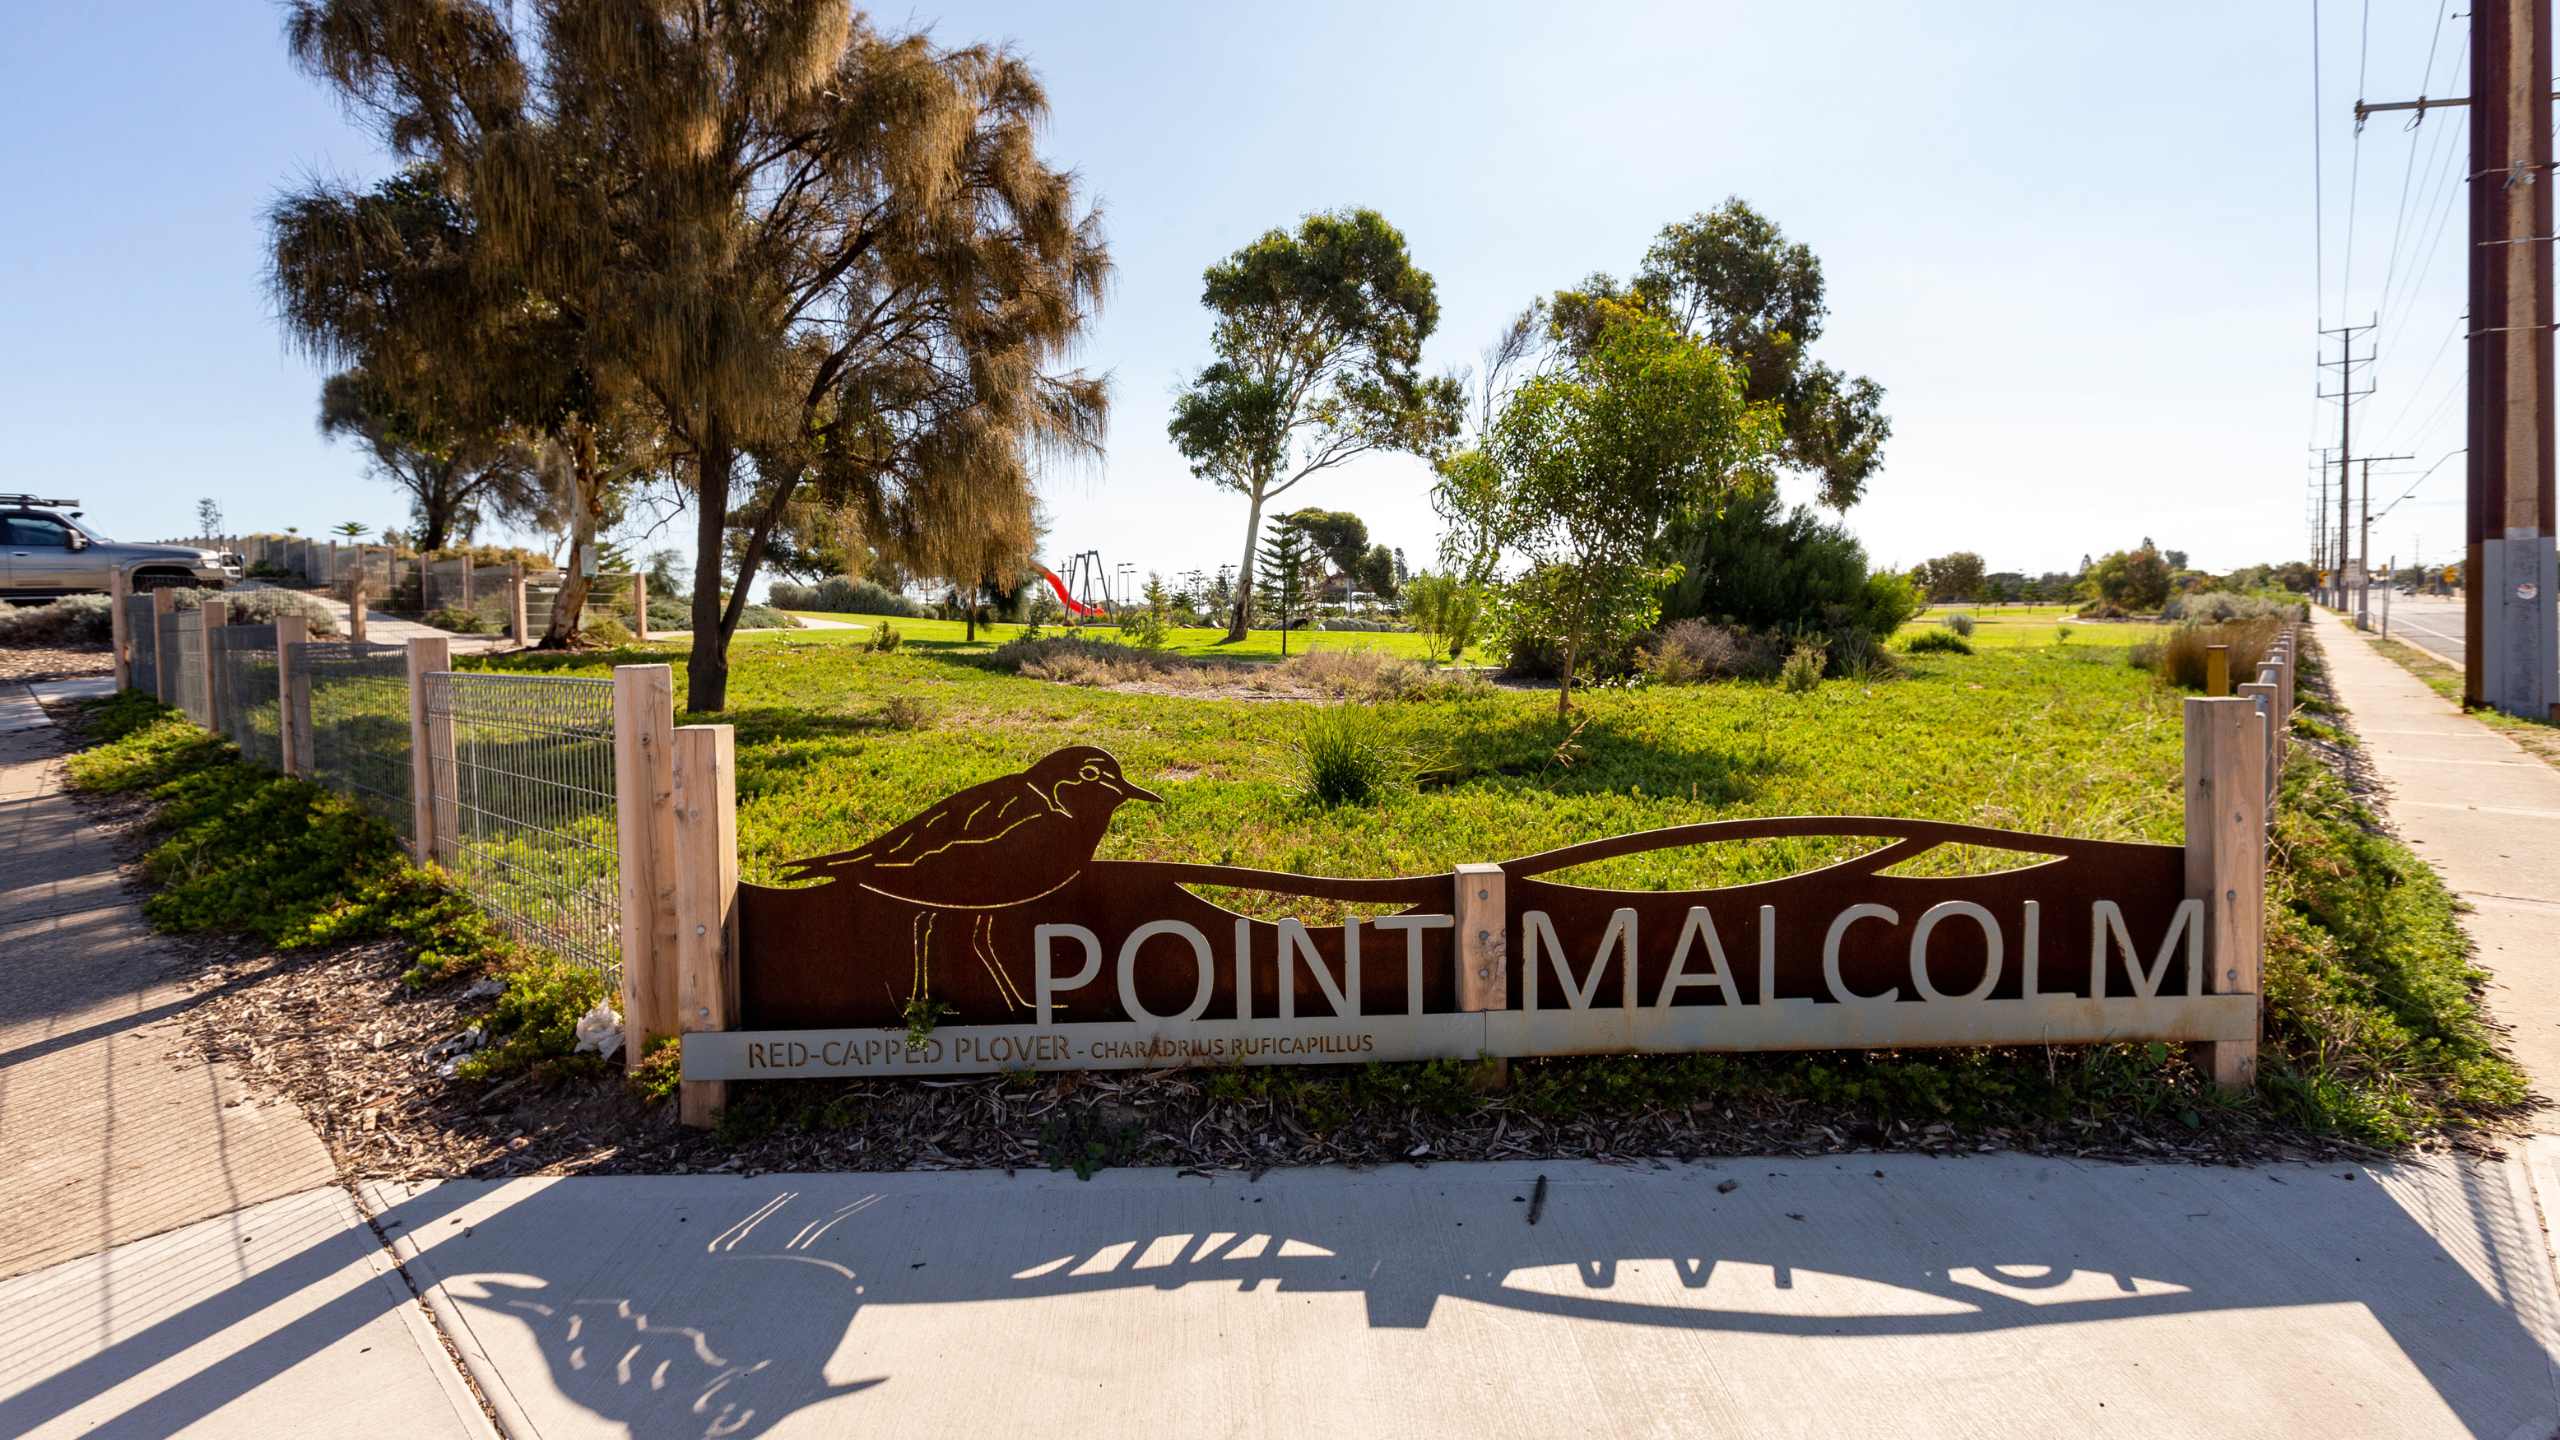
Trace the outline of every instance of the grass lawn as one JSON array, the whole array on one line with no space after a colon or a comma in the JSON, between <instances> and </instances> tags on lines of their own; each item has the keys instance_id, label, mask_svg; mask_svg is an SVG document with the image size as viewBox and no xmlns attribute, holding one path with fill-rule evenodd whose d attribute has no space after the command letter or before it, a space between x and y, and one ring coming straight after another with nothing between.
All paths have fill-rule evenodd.
<instances>
[{"instance_id":1,"label":"grass lawn","mask_svg":"<svg viewBox=\"0 0 2560 1440\"><path fill-rule=\"evenodd\" d=\"M1944 619L1955 612L1971 615L1976 625L1969 642L1978 650L2077 644L2115 648L2121 652L2158 627L2148 622L2098 622L2073 619L2076 607L2065 605L2021 605L1994 607L1941 605L1930 607L1897 630L1895 639L1905 642L1919 633L1944 628Z\"/></svg>"},{"instance_id":2,"label":"grass lawn","mask_svg":"<svg viewBox=\"0 0 2560 1440\"><path fill-rule=\"evenodd\" d=\"M896 627L906 645L958 653L984 653L1022 634L1026 627L1013 624L981 624L975 642L966 639L967 627L961 621L798 611L789 613L801 619L836 622L861 626L865 634L848 638L866 641L869 630L884 622ZM1179 627L1168 630L1167 653L1195 657L1262 661L1282 658L1282 635L1279 630L1251 630L1244 641L1224 645L1224 629ZM1294 655L1311 650L1375 650L1405 658L1424 659L1429 639L1417 633L1297 630L1287 636L1288 653ZM1073 633L1051 624L1041 632L1048 635L1080 633L1094 639L1119 640L1118 627L1096 624ZM1469 664L1491 663L1481 652L1472 649L1465 658Z\"/></svg>"},{"instance_id":3,"label":"grass lawn","mask_svg":"<svg viewBox=\"0 0 2560 1440\"><path fill-rule=\"evenodd\" d=\"M1107 857L1212 860L1307 874L1386 876L1508 858L1574 842L1711 818L1795 814L1925 817L2098 838L2178 840L2181 739L2177 697L2125 663L2123 646L2085 642L1907 659L1907 678L1868 686L1837 680L1799 696L1766 682L1590 691L1577 705L1582 727L1568 739L1554 717L1554 692L1472 686L1459 698L1387 702L1379 711L1420 772L1417 784L1381 807L1325 810L1299 797L1292 743L1309 709L1304 704L1131 693L1069 686L1002 673L964 647L927 640L894 654L873 654L846 632L741 637L734 650L730 711L719 717L737 725L743 878L769 881L785 861L855 845L965 785L1013 772L1060 745L1089 742L1112 751L1167 803L1126 808L1102 846ZM1652 889L1773 877L1865 847L1865 841L1768 841L1643 855L1592 867L1583 878ZM627 653L464 662L603 675L615 661L666 657Z\"/></svg>"}]
</instances>

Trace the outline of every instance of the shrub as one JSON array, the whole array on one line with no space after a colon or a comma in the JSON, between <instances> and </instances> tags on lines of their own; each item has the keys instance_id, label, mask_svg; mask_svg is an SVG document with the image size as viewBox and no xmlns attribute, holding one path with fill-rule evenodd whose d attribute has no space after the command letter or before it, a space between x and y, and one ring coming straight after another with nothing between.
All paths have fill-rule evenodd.
<instances>
[{"instance_id":1,"label":"shrub","mask_svg":"<svg viewBox=\"0 0 2560 1440\"><path fill-rule=\"evenodd\" d=\"M917 696L901 695L892 697L885 702L880 713L882 722L888 728L901 731L912 731L929 726L933 718L933 707L925 700Z\"/></svg>"},{"instance_id":2,"label":"shrub","mask_svg":"<svg viewBox=\"0 0 2560 1440\"><path fill-rule=\"evenodd\" d=\"M564 1059L576 1051L578 1020L606 998L601 978L592 969L546 955L528 954L499 970L505 987L485 1025L491 1044L463 1058L455 1073L465 1079L486 1080L516 1073L543 1062Z\"/></svg>"},{"instance_id":3,"label":"shrub","mask_svg":"<svg viewBox=\"0 0 2560 1440\"><path fill-rule=\"evenodd\" d=\"M634 639L633 632L612 614L599 612L591 608L582 618L581 632L590 641L600 646L617 647L631 643Z\"/></svg>"},{"instance_id":4,"label":"shrub","mask_svg":"<svg viewBox=\"0 0 2560 1440\"><path fill-rule=\"evenodd\" d=\"M1417 629L1432 639L1433 656L1456 660L1473 643L1485 617L1485 595L1481 587L1470 585L1455 577L1424 572L1410 577L1403 590L1407 611Z\"/></svg>"},{"instance_id":5,"label":"shrub","mask_svg":"<svg viewBox=\"0 0 2560 1440\"><path fill-rule=\"evenodd\" d=\"M1638 645L1638 663L1656 683L1680 684L1751 674L1767 648L1745 631L1696 619L1686 619L1674 623Z\"/></svg>"},{"instance_id":6,"label":"shrub","mask_svg":"<svg viewBox=\"0 0 2560 1440\"><path fill-rule=\"evenodd\" d=\"M436 629L458 634L489 634L493 628L485 618L474 611L455 606L446 606L424 616L424 623Z\"/></svg>"},{"instance_id":7,"label":"shrub","mask_svg":"<svg viewBox=\"0 0 2560 1440\"><path fill-rule=\"evenodd\" d=\"M2280 629L2280 622L2272 617L2216 625L2182 624L2134 646L2127 659L2136 668L2150 670L2169 683L2190 690L2203 691L2208 681L2208 646L2228 645L2230 682L2235 686L2252 679Z\"/></svg>"},{"instance_id":8,"label":"shrub","mask_svg":"<svg viewBox=\"0 0 2560 1440\"><path fill-rule=\"evenodd\" d=\"M105 644L111 640L111 601L103 595L81 595L66 597L41 606L19 609L0 607L0 643L31 646L44 645Z\"/></svg>"},{"instance_id":9,"label":"shrub","mask_svg":"<svg viewBox=\"0 0 2560 1440\"><path fill-rule=\"evenodd\" d=\"M1409 784L1413 770L1411 758L1392 738L1382 717L1368 706L1347 703L1311 709L1291 747L1298 761L1300 793L1323 808L1377 804Z\"/></svg>"},{"instance_id":10,"label":"shrub","mask_svg":"<svg viewBox=\"0 0 2560 1440\"><path fill-rule=\"evenodd\" d=\"M903 638L902 633L889 623L883 620L874 630L869 647L876 653L894 653L901 645Z\"/></svg>"},{"instance_id":11,"label":"shrub","mask_svg":"<svg viewBox=\"0 0 2560 1440\"><path fill-rule=\"evenodd\" d=\"M281 617L298 615L305 620L309 633L316 636L336 635L339 631L334 612L325 604L311 596L295 591L266 588L228 592L225 596L230 622L236 624L272 624Z\"/></svg>"},{"instance_id":12,"label":"shrub","mask_svg":"<svg viewBox=\"0 0 2560 1440\"><path fill-rule=\"evenodd\" d=\"M1911 637L1904 645L1905 652L1914 654L1933 653L1974 654L1973 648L1960 632L1941 629L1924 630Z\"/></svg>"},{"instance_id":13,"label":"shrub","mask_svg":"<svg viewBox=\"0 0 2560 1440\"><path fill-rule=\"evenodd\" d=\"M2248 620L2281 620L2300 617L2304 606L2298 601L2285 601L2224 591L2208 591L2171 598L2162 609L2162 619L2214 624Z\"/></svg>"},{"instance_id":14,"label":"shrub","mask_svg":"<svg viewBox=\"0 0 2560 1440\"><path fill-rule=\"evenodd\" d=\"M1798 694L1811 692L1819 685L1828 663L1828 656L1825 647L1811 641L1799 641L1788 655L1780 670L1779 680L1786 692Z\"/></svg>"},{"instance_id":15,"label":"shrub","mask_svg":"<svg viewBox=\"0 0 2560 1440\"><path fill-rule=\"evenodd\" d=\"M1966 612L1952 612L1943 618L1942 624L1955 636L1969 639L1975 633L1976 625L1974 617Z\"/></svg>"},{"instance_id":16,"label":"shrub","mask_svg":"<svg viewBox=\"0 0 2560 1440\"><path fill-rule=\"evenodd\" d=\"M1419 662L1370 650L1326 650L1306 652L1281 663L1269 673L1298 681L1309 688L1346 698L1389 700L1412 697L1431 686L1431 676Z\"/></svg>"},{"instance_id":17,"label":"shrub","mask_svg":"<svg viewBox=\"0 0 2560 1440\"><path fill-rule=\"evenodd\" d=\"M770 588L771 605L783 610L874 615L901 618L918 618L922 612L913 602L871 580L831 577L812 585L777 580Z\"/></svg>"}]
</instances>

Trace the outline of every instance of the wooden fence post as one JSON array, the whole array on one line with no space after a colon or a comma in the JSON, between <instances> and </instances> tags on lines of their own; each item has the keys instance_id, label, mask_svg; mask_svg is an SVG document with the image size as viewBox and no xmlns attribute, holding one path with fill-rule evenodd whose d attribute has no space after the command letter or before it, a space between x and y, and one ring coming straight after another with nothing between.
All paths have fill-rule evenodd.
<instances>
[{"instance_id":1,"label":"wooden fence post","mask_svg":"<svg viewBox=\"0 0 2560 1440\"><path fill-rule=\"evenodd\" d=\"M2231 694L2229 662L2230 647L2226 644L2211 644L2206 647L2206 675L2205 692L2208 697L2225 697Z\"/></svg>"},{"instance_id":2,"label":"wooden fence post","mask_svg":"<svg viewBox=\"0 0 2560 1440\"><path fill-rule=\"evenodd\" d=\"M280 615L275 623L278 676L278 719L280 772L290 778L306 774L303 758L309 721L307 685L299 683L299 665L293 650L308 640L307 620L301 615Z\"/></svg>"},{"instance_id":3,"label":"wooden fence post","mask_svg":"<svg viewBox=\"0 0 2560 1440\"><path fill-rule=\"evenodd\" d=\"M349 639L352 644L361 645L367 643L367 627L366 608L367 600L366 573L360 568L352 579L349 600Z\"/></svg>"},{"instance_id":4,"label":"wooden fence post","mask_svg":"<svg viewBox=\"0 0 2560 1440\"><path fill-rule=\"evenodd\" d=\"M2266 724L2256 699L2244 698L2190 698L2185 702L2184 867L2186 897L2203 902L2207 993L2258 995L2263 954L2266 852ZM2201 1042L2190 1050L2195 1061L2218 1085L2245 1089L2255 1083L2257 1039L2246 1040Z\"/></svg>"},{"instance_id":5,"label":"wooden fence post","mask_svg":"<svg viewBox=\"0 0 2560 1440\"><path fill-rule=\"evenodd\" d=\"M674 792L678 994L681 1030L685 1033L727 1030L735 1023L737 876L733 726L722 724L681 727L675 731ZM714 1125L727 1098L725 1081L683 1082L679 1096L679 1119L690 1127Z\"/></svg>"},{"instance_id":6,"label":"wooden fence post","mask_svg":"<svg viewBox=\"0 0 2560 1440\"><path fill-rule=\"evenodd\" d=\"M471 557L466 553L461 558L461 574L462 608L471 610L476 605L474 565Z\"/></svg>"},{"instance_id":7,"label":"wooden fence post","mask_svg":"<svg viewBox=\"0 0 2560 1440\"><path fill-rule=\"evenodd\" d=\"M510 577L511 635L514 643L519 647L529 646L527 584L523 574L521 562L517 562Z\"/></svg>"},{"instance_id":8,"label":"wooden fence post","mask_svg":"<svg viewBox=\"0 0 2560 1440\"><path fill-rule=\"evenodd\" d=\"M645 573L635 573L632 578L633 590L634 622L632 628L635 640L646 641L650 638L649 630Z\"/></svg>"},{"instance_id":9,"label":"wooden fence post","mask_svg":"<svg viewBox=\"0 0 2560 1440\"><path fill-rule=\"evenodd\" d=\"M151 595L155 676L155 699L169 705L176 690L172 647L167 644L171 627L167 619L174 614L174 593L167 588L155 588L147 592Z\"/></svg>"},{"instance_id":10,"label":"wooden fence post","mask_svg":"<svg viewBox=\"0 0 2560 1440\"><path fill-rule=\"evenodd\" d=\"M2262 667L2259 680L2239 687L2239 695L2252 701L2265 722L2262 740L2264 755L2262 779L2269 803L2267 819L2271 826L2273 817L2273 800L2280 782L2284 739L2280 719L2279 687L2275 677L2281 672L2277 666Z\"/></svg>"},{"instance_id":11,"label":"wooden fence post","mask_svg":"<svg viewBox=\"0 0 2560 1440\"><path fill-rule=\"evenodd\" d=\"M431 724L427 676L450 668L449 638L442 636L410 638L407 651L407 675L410 704L413 804L413 856L421 866L437 858L444 843L437 833L439 810L434 789L436 770L436 741L440 735L447 749L443 757L449 771L451 733L449 725Z\"/></svg>"},{"instance_id":12,"label":"wooden fence post","mask_svg":"<svg viewBox=\"0 0 2560 1440\"><path fill-rule=\"evenodd\" d=\"M228 625L228 603L221 598L207 598L201 605L201 639L200 650L205 702L205 728L218 734L224 730L222 683L225 674L217 648L220 643L219 631Z\"/></svg>"},{"instance_id":13,"label":"wooden fence post","mask_svg":"<svg viewBox=\"0 0 2560 1440\"><path fill-rule=\"evenodd\" d=\"M126 603L131 593L129 574L124 566L116 566L110 573L111 627L111 645L115 688L120 693L132 686L132 644L131 627Z\"/></svg>"},{"instance_id":14,"label":"wooden fence post","mask_svg":"<svg viewBox=\"0 0 2560 1440\"><path fill-rule=\"evenodd\" d=\"M622 996L626 1067L637 1067L652 1037L678 1034L676 968L676 878L673 781L674 739L671 668L661 664L614 667L614 747L622 948Z\"/></svg>"}]
</instances>

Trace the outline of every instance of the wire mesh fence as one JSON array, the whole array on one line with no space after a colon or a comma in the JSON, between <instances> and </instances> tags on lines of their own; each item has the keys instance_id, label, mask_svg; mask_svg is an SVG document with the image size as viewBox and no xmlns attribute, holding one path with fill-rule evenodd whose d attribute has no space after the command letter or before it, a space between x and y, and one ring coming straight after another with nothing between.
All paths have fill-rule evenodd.
<instances>
[{"instance_id":1,"label":"wire mesh fence","mask_svg":"<svg viewBox=\"0 0 2560 1440\"><path fill-rule=\"evenodd\" d=\"M176 707L198 726L210 728L210 714L205 673L203 611L176 612L171 629L167 658L176 667L171 692Z\"/></svg>"},{"instance_id":2,"label":"wire mesh fence","mask_svg":"<svg viewBox=\"0 0 2560 1440\"><path fill-rule=\"evenodd\" d=\"M595 969L612 992L620 986L619 885L613 757L613 685L607 680L437 672L426 679L430 782L439 858L467 894L504 923L519 940Z\"/></svg>"},{"instance_id":3,"label":"wire mesh fence","mask_svg":"<svg viewBox=\"0 0 2560 1440\"><path fill-rule=\"evenodd\" d=\"M207 635L212 652L212 680L216 688L214 712L245 761L272 770L282 770L279 679L276 628L272 625L227 625L213 628Z\"/></svg>"},{"instance_id":4,"label":"wire mesh fence","mask_svg":"<svg viewBox=\"0 0 2560 1440\"><path fill-rule=\"evenodd\" d=\"M157 662L159 631L150 594L129 595L124 601L130 654L131 686L145 695L157 694Z\"/></svg>"},{"instance_id":5,"label":"wire mesh fence","mask_svg":"<svg viewBox=\"0 0 2560 1440\"><path fill-rule=\"evenodd\" d=\"M422 609L428 612L446 608L468 608L478 599L472 565L466 556L423 560L419 564Z\"/></svg>"},{"instance_id":6,"label":"wire mesh fence","mask_svg":"<svg viewBox=\"0 0 2560 1440\"><path fill-rule=\"evenodd\" d=\"M407 840L415 841L410 703L405 650L392 645L359 645L345 641L314 641L292 646L290 661L297 675L298 705L308 705L307 749L301 767L310 780L341 793Z\"/></svg>"}]
</instances>

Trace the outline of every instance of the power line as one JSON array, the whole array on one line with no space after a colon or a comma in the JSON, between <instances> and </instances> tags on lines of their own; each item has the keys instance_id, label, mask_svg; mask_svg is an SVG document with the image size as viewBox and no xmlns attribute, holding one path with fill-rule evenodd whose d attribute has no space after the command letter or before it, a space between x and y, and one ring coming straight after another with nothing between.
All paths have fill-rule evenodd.
<instances>
[{"instance_id":1,"label":"power line","mask_svg":"<svg viewBox=\"0 0 2560 1440\"><path fill-rule=\"evenodd\" d=\"M2323 111L2320 84L2319 0L2311 0L2311 54L2314 122L2315 254L2315 326L2325 326L2324 294L2325 274L2325 202L2323 198L2323 153L2321 137Z\"/></svg>"},{"instance_id":2,"label":"power line","mask_svg":"<svg viewBox=\"0 0 2560 1440\"><path fill-rule=\"evenodd\" d=\"M2385 275L2378 309L2387 312L2408 215L2408 203L2416 159L2423 146L2414 139L2410 144L2404 166L2403 187L2396 207L2391 249L2387 258ZM2431 35L2430 46L2419 92L2424 95L2432 82L2433 70L2449 0L2440 0L2438 20ZM2404 133L2414 133L2424 124L2425 112L2421 109L2404 129Z\"/></svg>"},{"instance_id":3,"label":"power line","mask_svg":"<svg viewBox=\"0 0 2560 1440\"><path fill-rule=\"evenodd\" d=\"M2341 279L2341 314L2348 313L2360 186L2361 139L2364 127L2360 124L2355 128L2351 141L2350 191ZM2360 25L2357 92L2360 101L2363 97L2369 48L2370 0L2364 0Z\"/></svg>"}]
</instances>

